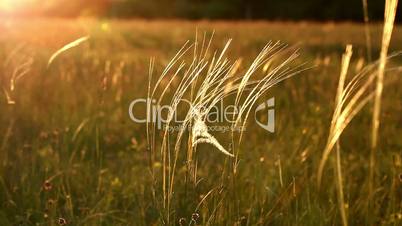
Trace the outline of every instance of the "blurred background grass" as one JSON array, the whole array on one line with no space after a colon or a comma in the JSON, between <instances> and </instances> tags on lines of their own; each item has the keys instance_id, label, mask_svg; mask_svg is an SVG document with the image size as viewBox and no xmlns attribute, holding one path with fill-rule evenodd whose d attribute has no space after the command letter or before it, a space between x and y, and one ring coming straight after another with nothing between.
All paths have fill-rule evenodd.
<instances>
[{"instance_id":1,"label":"blurred background grass","mask_svg":"<svg viewBox=\"0 0 402 226\"><path fill-rule=\"evenodd\" d=\"M367 64L363 25L350 23L238 22L114 20L68 19L13 19L0 22L0 58L4 60L0 69L0 81L3 88L9 84L7 79L24 59L33 59L32 70L19 80L10 96L16 103L8 106L4 92L0 92L0 225L60 225L64 218L69 225L160 225L162 217L160 175L151 176L146 149L145 127L129 120L128 105L135 98L145 98L150 56L156 56L156 74L160 72L186 40L194 40L197 29L199 34L215 31L212 49L221 49L228 38L234 38L228 55L231 59L243 57L243 71L269 40L278 40L301 49L298 62L317 66L275 87L266 97L276 96L276 133L270 134L251 123L247 128L235 185L230 170L230 166L219 153L206 148L197 151L199 183L189 183L183 159L179 166L173 209L174 224L178 224L180 218L186 218L188 224L193 213L200 214L197 224L227 225L337 225L341 223L336 202L336 188L331 168L325 172L323 192L317 191L315 174L327 137L333 109L342 51L348 42L354 45L354 53L349 74L354 73ZM369 152L370 107L365 108L345 131L342 141L345 199L351 225L365 225L370 217L374 217L376 224L401 225L401 176L402 92L399 85L400 72L395 71L387 75L381 119L380 148L377 154L379 180L376 189L374 212L367 214L363 209L367 199L367 180ZM50 55L65 44L84 35L91 35L89 41L61 55L50 67L45 68ZM375 23L372 27L373 55L378 56L380 45L381 25ZM402 39L401 27L395 27L391 50L401 49ZM197 211L196 206L212 188L211 193ZM397 57L390 65L396 65L402 61ZM159 169L162 165L155 163L152 167ZM283 176L281 185L279 171Z\"/></svg>"}]
</instances>

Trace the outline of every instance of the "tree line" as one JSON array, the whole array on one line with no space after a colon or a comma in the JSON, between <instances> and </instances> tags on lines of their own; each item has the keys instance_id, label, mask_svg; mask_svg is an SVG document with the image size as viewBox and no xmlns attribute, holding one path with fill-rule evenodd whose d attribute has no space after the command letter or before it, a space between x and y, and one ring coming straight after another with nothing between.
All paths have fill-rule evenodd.
<instances>
[{"instance_id":1,"label":"tree line","mask_svg":"<svg viewBox=\"0 0 402 226\"><path fill-rule=\"evenodd\" d=\"M88 0L84 1L70 0L60 0L58 5L53 5L53 8L47 9L45 14L55 14L60 15L60 11L58 7L62 9L61 15L70 16L75 16L88 14L109 17L117 17L130 18L134 17L147 18L175 18L198 19L223 19L244 20L251 19L290 20L312 20L323 21L327 20L342 21L346 20L357 21L363 21L363 7L362 0L258 0ZM383 20L384 0L368 0L368 11L371 20Z\"/></svg>"}]
</instances>

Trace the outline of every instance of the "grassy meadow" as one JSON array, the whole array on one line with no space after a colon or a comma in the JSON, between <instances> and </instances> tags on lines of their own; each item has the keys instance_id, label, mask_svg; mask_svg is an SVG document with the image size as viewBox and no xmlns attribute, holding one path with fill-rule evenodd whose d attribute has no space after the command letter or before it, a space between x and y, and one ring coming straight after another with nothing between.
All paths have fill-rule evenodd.
<instances>
[{"instance_id":1,"label":"grassy meadow","mask_svg":"<svg viewBox=\"0 0 402 226\"><path fill-rule=\"evenodd\" d=\"M346 80L369 64L364 24L343 23L285 22L239 22L114 20L64 19L0 20L0 205L0 225L145 225L342 225L338 204L334 165L332 156L325 167L320 190L317 185L317 171L327 140L334 108L342 55L347 44L353 44L353 52ZM227 40L233 39L226 56L231 62L240 57L239 74L243 74L267 42L279 40L293 49L297 48L300 55L293 64L305 64L308 69L276 85L262 96L257 103L275 96L275 133L268 133L249 119L241 144L237 147L238 159L227 157L208 144L201 144L192 158L196 167L189 167L186 144L182 146L178 158L169 208L165 206L162 171L166 170L159 146L150 154L147 138L146 125L132 122L128 113L130 102L135 98L147 98L150 58L155 57L153 82L187 40L201 42L204 32L208 37L214 32L210 50L222 50ZM344 205L349 225L402 225L402 121L401 56L388 61L380 117L379 146L375 156L376 161L373 197L369 197L368 179L369 169L372 102L368 103L356 116L342 134L340 142ZM370 25L372 62L378 59L381 47L382 23ZM48 59L61 47L83 36L90 36L88 40L62 53L48 66ZM389 53L402 49L402 27L395 26ZM230 142L227 133L213 133L223 146L228 147ZM155 130L156 143L162 142L163 132ZM184 57L189 63L192 59L191 54ZM261 68L255 74L264 74Z\"/></svg>"}]
</instances>

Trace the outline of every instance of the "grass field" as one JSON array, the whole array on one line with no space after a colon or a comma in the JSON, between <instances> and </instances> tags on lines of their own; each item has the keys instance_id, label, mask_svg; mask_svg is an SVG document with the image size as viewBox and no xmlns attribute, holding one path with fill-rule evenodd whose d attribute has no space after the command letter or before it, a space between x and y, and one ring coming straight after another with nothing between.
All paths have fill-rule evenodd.
<instances>
[{"instance_id":1,"label":"grass field","mask_svg":"<svg viewBox=\"0 0 402 226\"><path fill-rule=\"evenodd\" d=\"M0 134L0 225L268 225L341 225L332 158L325 169L321 189L317 187L317 169L327 140L341 67L341 57L347 43L354 45L348 80L368 63L364 25L348 23L276 22L256 22L118 21L46 19L2 20L0 26ZM268 133L250 120L240 146L236 172L233 168L234 160L217 151L211 146L202 143L193 158L197 166L195 176L186 161L185 145L179 155L169 211L164 207L162 177L163 164L159 150L155 151L152 161L147 146L146 125L131 122L128 112L130 102L136 98L147 98L149 59L155 57L155 75L159 75L170 60L187 40L194 41L197 32L199 41L205 32L209 35L214 31L211 49L221 50L229 38L233 39L226 56L231 60L242 59L239 71L244 72L267 42L279 40L301 50L294 64L304 64L311 68L277 85L262 96L260 102L275 96L275 133ZM381 116L379 147L376 153L375 190L369 206L368 183L372 102L363 109L344 132L340 141L345 201L344 205L350 225L402 225L402 103L401 70L391 70L386 74ZM371 25L372 59L377 61L381 46L382 23ZM50 56L64 45L86 35L90 36L89 40L61 54L47 67ZM402 50L402 27L395 26L389 52ZM223 146L229 147L228 135L224 133L214 133ZM388 69L402 64L402 57L396 57L388 63ZM12 84L12 74L27 70L26 74ZM161 141L162 132L156 131L156 140Z\"/></svg>"}]
</instances>

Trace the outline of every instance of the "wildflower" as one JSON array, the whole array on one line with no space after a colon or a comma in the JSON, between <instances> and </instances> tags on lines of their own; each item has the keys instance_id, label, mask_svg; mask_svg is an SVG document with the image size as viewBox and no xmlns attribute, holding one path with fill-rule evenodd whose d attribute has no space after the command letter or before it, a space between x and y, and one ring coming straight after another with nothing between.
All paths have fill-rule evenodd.
<instances>
[{"instance_id":1,"label":"wildflower","mask_svg":"<svg viewBox=\"0 0 402 226\"><path fill-rule=\"evenodd\" d=\"M61 225L67 225L67 223L66 219L65 219L61 217L58 219L58 224Z\"/></svg>"},{"instance_id":2,"label":"wildflower","mask_svg":"<svg viewBox=\"0 0 402 226\"><path fill-rule=\"evenodd\" d=\"M193 213L191 219L192 217L192 221L197 222L197 221L199 218L199 214L197 213Z\"/></svg>"},{"instance_id":3,"label":"wildflower","mask_svg":"<svg viewBox=\"0 0 402 226\"><path fill-rule=\"evenodd\" d=\"M184 218L180 218L179 221L179 225L182 226L186 224L186 219Z\"/></svg>"},{"instance_id":4,"label":"wildflower","mask_svg":"<svg viewBox=\"0 0 402 226\"><path fill-rule=\"evenodd\" d=\"M193 213L192 215L192 219L197 220L199 218L199 214L197 213Z\"/></svg>"},{"instance_id":5,"label":"wildflower","mask_svg":"<svg viewBox=\"0 0 402 226\"><path fill-rule=\"evenodd\" d=\"M50 191L52 189L52 185L50 181L48 180L46 180L43 185L43 189L46 191Z\"/></svg>"}]
</instances>

